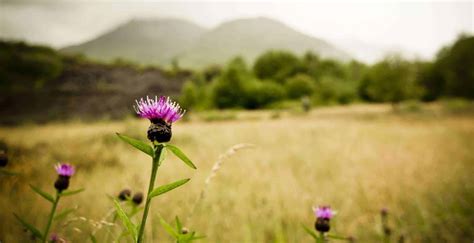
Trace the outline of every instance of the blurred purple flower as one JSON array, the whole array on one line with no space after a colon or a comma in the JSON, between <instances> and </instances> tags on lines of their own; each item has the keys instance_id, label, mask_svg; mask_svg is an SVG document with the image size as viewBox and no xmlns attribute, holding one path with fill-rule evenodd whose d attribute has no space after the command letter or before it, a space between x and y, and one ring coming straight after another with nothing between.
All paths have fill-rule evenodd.
<instances>
[{"instance_id":1,"label":"blurred purple flower","mask_svg":"<svg viewBox=\"0 0 474 243\"><path fill-rule=\"evenodd\" d=\"M180 119L184 114L185 110L181 109L180 105L172 100L168 97L162 96L158 99L155 95L155 99L151 99L147 96L146 100L142 98L140 100L136 100L136 106L134 106L135 111L140 117L148 119L153 122L158 120L162 120L168 123L172 123Z\"/></svg>"},{"instance_id":2,"label":"blurred purple flower","mask_svg":"<svg viewBox=\"0 0 474 243\"><path fill-rule=\"evenodd\" d=\"M58 175L66 177L71 177L75 172L74 166L71 165L67 163L59 163L55 166L56 172L57 170Z\"/></svg>"},{"instance_id":3,"label":"blurred purple flower","mask_svg":"<svg viewBox=\"0 0 474 243\"><path fill-rule=\"evenodd\" d=\"M326 219L331 219L335 214L335 212L328 206L320 206L317 208L313 208L314 211L317 218Z\"/></svg>"}]
</instances>

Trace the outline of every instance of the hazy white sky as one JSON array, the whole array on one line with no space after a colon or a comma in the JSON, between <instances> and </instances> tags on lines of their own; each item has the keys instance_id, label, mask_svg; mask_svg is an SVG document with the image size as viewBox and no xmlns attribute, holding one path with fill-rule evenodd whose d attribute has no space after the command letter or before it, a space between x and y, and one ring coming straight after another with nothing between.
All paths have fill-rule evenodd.
<instances>
[{"instance_id":1,"label":"hazy white sky","mask_svg":"<svg viewBox=\"0 0 474 243\"><path fill-rule=\"evenodd\" d=\"M184 2L142 1L122 0L118 1L98 0L62 0L52 1L0 0L0 37L7 38L23 39L31 42L48 44L57 47L78 43L88 40L132 18L174 17L187 19L209 28L213 27L224 21L245 17L265 16L277 19L298 30L307 34L324 39L358 43L365 43L377 46L392 46L412 51L424 57L430 57L442 46L454 40L460 32L474 32L474 5L472 1L458 2L434 2L360 1L334 1L330 2L314 1L296 2L290 1L230 2L206 2L192 1Z\"/></svg>"}]
</instances>

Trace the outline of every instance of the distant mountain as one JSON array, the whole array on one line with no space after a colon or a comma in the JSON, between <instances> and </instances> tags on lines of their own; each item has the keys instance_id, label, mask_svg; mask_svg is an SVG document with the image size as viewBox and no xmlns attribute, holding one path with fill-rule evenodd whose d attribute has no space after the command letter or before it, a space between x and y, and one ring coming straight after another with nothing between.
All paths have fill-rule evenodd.
<instances>
[{"instance_id":1,"label":"distant mountain","mask_svg":"<svg viewBox=\"0 0 474 243\"><path fill-rule=\"evenodd\" d=\"M144 64L169 64L171 60L181 54L194 44L199 37L207 30L193 23L184 20L176 19L161 19L159 20L133 20L122 25L113 30L85 43L65 48L60 51L66 53L81 53L91 58L103 61L110 61L117 58L125 59Z\"/></svg>"},{"instance_id":2,"label":"distant mountain","mask_svg":"<svg viewBox=\"0 0 474 243\"><path fill-rule=\"evenodd\" d=\"M270 49L284 49L300 54L310 50L322 56L343 60L349 60L350 56L329 43L323 40L300 33L280 22L267 18L249 18L236 20L224 23L214 29L208 30L190 22L175 19L133 20L95 39L80 45L68 47L61 51L68 53L82 53L94 59L109 61L118 57L144 64L152 64L167 65L171 63L173 59L177 59L182 66L191 67L202 67L207 65L224 63L233 57L238 55L243 57L248 61L253 61L255 57Z\"/></svg>"},{"instance_id":3,"label":"distant mountain","mask_svg":"<svg viewBox=\"0 0 474 243\"><path fill-rule=\"evenodd\" d=\"M188 52L180 58L184 65L193 65L201 63L221 63L225 62L230 58L237 55L244 57L248 61L252 61L257 56L269 49L282 49L291 51L297 54L301 54L309 50L315 52L324 57L329 57L341 60L348 60L350 56L327 42L298 32L280 22L266 18L253 18L249 19L243 19L227 22L210 31L206 32Z\"/></svg>"}]
</instances>

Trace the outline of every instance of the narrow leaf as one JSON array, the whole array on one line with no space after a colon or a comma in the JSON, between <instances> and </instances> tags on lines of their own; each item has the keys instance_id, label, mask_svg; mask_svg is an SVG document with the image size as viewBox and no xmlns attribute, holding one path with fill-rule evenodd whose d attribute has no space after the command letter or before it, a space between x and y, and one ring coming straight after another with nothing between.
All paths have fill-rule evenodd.
<instances>
[{"instance_id":1,"label":"narrow leaf","mask_svg":"<svg viewBox=\"0 0 474 243\"><path fill-rule=\"evenodd\" d=\"M141 151L149 155L149 156L153 157L154 153L153 148L149 145L146 143L142 141L125 136L118 133L116 133L119 138L124 141Z\"/></svg>"},{"instance_id":2,"label":"narrow leaf","mask_svg":"<svg viewBox=\"0 0 474 243\"><path fill-rule=\"evenodd\" d=\"M318 240L319 238L314 231L308 228L304 225L301 226L305 229L305 231L311 235L315 240Z\"/></svg>"},{"instance_id":3,"label":"narrow leaf","mask_svg":"<svg viewBox=\"0 0 474 243\"><path fill-rule=\"evenodd\" d=\"M128 231L132 236L134 241L136 240L137 236L137 231L135 227L120 205L120 203L116 200L114 200L114 202L117 212L118 217L120 218L123 224L127 229Z\"/></svg>"},{"instance_id":4,"label":"narrow leaf","mask_svg":"<svg viewBox=\"0 0 474 243\"><path fill-rule=\"evenodd\" d=\"M178 217L177 215L175 219L176 219L176 226L179 233L182 229L182 225Z\"/></svg>"},{"instance_id":5,"label":"narrow leaf","mask_svg":"<svg viewBox=\"0 0 474 243\"><path fill-rule=\"evenodd\" d=\"M192 162L180 149L175 146L167 144L166 147L167 148L170 150L179 158L187 165L192 168L195 169L197 168Z\"/></svg>"},{"instance_id":6,"label":"narrow leaf","mask_svg":"<svg viewBox=\"0 0 474 243\"><path fill-rule=\"evenodd\" d=\"M92 243L97 243L97 241L96 237L92 234L90 234L90 239Z\"/></svg>"},{"instance_id":7,"label":"narrow leaf","mask_svg":"<svg viewBox=\"0 0 474 243\"><path fill-rule=\"evenodd\" d=\"M62 196L69 196L80 193L81 192L85 190L86 189L82 188L80 189L69 191L65 191L60 194Z\"/></svg>"},{"instance_id":8,"label":"narrow leaf","mask_svg":"<svg viewBox=\"0 0 474 243\"><path fill-rule=\"evenodd\" d=\"M187 179L183 179L166 185L161 186L153 190L149 195L150 197L154 197L162 194L172 190L186 183L190 180L188 177Z\"/></svg>"},{"instance_id":9,"label":"narrow leaf","mask_svg":"<svg viewBox=\"0 0 474 243\"><path fill-rule=\"evenodd\" d=\"M348 238L346 237L334 235L328 234L326 236L329 238L340 240L348 240Z\"/></svg>"},{"instance_id":10,"label":"narrow leaf","mask_svg":"<svg viewBox=\"0 0 474 243\"><path fill-rule=\"evenodd\" d=\"M33 233L33 235L41 239L43 239L41 232L32 225L23 220L23 219L16 214L14 212L14 215L19 222L32 233Z\"/></svg>"},{"instance_id":11,"label":"narrow leaf","mask_svg":"<svg viewBox=\"0 0 474 243\"><path fill-rule=\"evenodd\" d=\"M7 176L12 176L19 175L19 173L11 171L3 170L5 169L0 169L0 174L3 174Z\"/></svg>"},{"instance_id":12,"label":"narrow leaf","mask_svg":"<svg viewBox=\"0 0 474 243\"><path fill-rule=\"evenodd\" d=\"M34 186L30 184L30 186L34 192L35 192L41 196L45 199L51 202L52 203L54 203L55 200L54 200L53 196L52 196L49 194Z\"/></svg>"},{"instance_id":13,"label":"narrow leaf","mask_svg":"<svg viewBox=\"0 0 474 243\"><path fill-rule=\"evenodd\" d=\"M54 219L54 220L58 220L63 218L65 217L72 212L73 212L77 209L75 208L69 208L71 209L66 209L60 213L55 216Z\"/></svg>"},{"instance_id":14,"label":"narrow leaf","mask_svg":"<svg viewBox=\"0 0 474 243\"><path fill-rule=\"evenodd\" d=\"M160 222L164 229L171 235L176 238L180 237L179 236L179 233L174 230L172 226L167 223L161 216L160 218Z\"/></svg>"}]
</instances>

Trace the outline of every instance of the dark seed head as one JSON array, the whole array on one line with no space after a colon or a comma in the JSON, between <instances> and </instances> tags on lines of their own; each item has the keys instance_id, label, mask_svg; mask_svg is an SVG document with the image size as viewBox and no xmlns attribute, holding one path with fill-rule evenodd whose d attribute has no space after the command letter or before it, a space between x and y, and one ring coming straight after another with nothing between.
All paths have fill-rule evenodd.
<instances>
[{"instance_id":1,"label":"dark seed head","mask_svg":"<svg viewBox=\"0 0 474 243\"><path fill-rule=\"evenodd\" d=\"M137 205L141 204L141 203L143 200L143 193L139 192L137 193L135 193L132 199L133 202Z\"/></svg>"},{"instance_id":2,"label":"dark seed head","mask_svg":"<svg viewBox=\"0 0 474 243\"><path fill-rule=\"evenodd\" d=\"M69 185L69 181L70 177L66 176L63 176L59 175L54 185L58 192L62 192L62 191L67 189Z\"/></svg>"},{"instance_id":3,"label":"dark seed head","mask_svg":"<svg viewBox=\"0 0 474 243\"><path fill-rule=\"evenodd\" d=\"M0 167L5 167L8 163L8 157L5 151L4 150L0 150Z\"/></svg>"},{"instance_id":4,"label":"dark seed head","mask_svg":"<svg viewBox=\"0 0 474 243\"><path fill-rule=\"evenodd\" d=\"M171 123L167 124L164 120L158 119L156 120L151 120L151 123L148 129L147 134L148 139L153 142L157 141L157 142L161 143L170 141L172 134L171 127Z\"/></svg>"},{"instance_id":5,"label":"dark seed head","mask_svg":"<svg viewBox=\"0 0 474 243\"><path fill-rule=\"evenodd\" d=\"M131 190L127 189L124 189L119 193L118 198L119 200L124 201L131 197Z\"/></svg>"},{"instance_id":6,"label":"dark seed head","mask_svg":"<svg viewBox=\"0 0 474 243\"><path fill-rule=\"evenodd\" d=\"M392 232L390 228L391 227L385 226L383 227L384 235L389 236L390 236Z\"/></svg>"},{"instance_id":7,"label":"dark seed head","mask_svg":"<svg viewBox=\"0 0 474 243\"><path fill-rule=\"evenodd\" d=\"M380 211L380 213L382 217L386 217L388 214L388 209L386 208L382 208Z\"/></svg>"},{"instance_id":8,"label":"dark seed head","mask_svg":"<svg viewBox=\"0 0 474 243\"><path fill-rule=\"evenodd\" d=\"M317 218L317 219L315 223L315 229L320 232L324 233L329 231L330 229L330 220L325 218Z\"/></svg>"}]
</instances>

